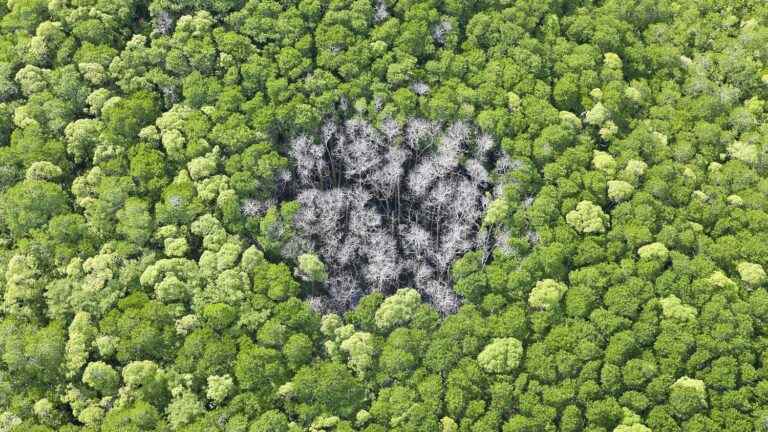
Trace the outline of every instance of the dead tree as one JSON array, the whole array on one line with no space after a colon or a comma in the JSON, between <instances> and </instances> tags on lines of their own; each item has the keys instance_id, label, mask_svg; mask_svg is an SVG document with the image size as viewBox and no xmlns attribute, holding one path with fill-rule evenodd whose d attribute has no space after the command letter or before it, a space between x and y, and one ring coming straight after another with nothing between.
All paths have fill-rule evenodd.
<instances>
[{"instance_id":1,"label":"dead tree","mask_svg":"<svg viewBox=\"0 0 768 432\"><path fill-rule=\"evenodd\" d=\"M460 298L451 290L450 267L456 258L477 247L490 248L496 243L486 231L480 233L480 222L489 198L497 193L490 188L494 178L516 168L516 162L497 154L494 140L463 121L447 125L415 117L402 124L390 119L382 121L378 128L360 119L353 119L342 123L326 121L315 136L298 136L290 142L290 154L294 162L300 208L292 221L297 240L292 243L292 249L303 246L309 249L292 253L317 253L326 265L329 275L325 297L312 297L313 308L320 310L342 310L352 307L363 294L373 291L390 292L404 286L414 286L442 313L452 313L460 304ZM243 212L262 212L261 204L247 202L243 204Z\"/></svg>"}]
</instances>

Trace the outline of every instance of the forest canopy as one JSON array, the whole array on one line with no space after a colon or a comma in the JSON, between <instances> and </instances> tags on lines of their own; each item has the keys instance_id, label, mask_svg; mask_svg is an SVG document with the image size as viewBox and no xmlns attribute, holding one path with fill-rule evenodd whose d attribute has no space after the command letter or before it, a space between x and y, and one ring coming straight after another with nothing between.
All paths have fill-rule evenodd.
<instances>
[{"instance_id":1,"label":"forest canopy","mask_svg":"<svg viewBox=\"0 0 768 432\"><path fill-rule=\"evenodd\" d=\"M768 3L750 0L9 0L0 2L0 432L386 432L746 432L768 429Z\"/></svg>"}]
</instances>

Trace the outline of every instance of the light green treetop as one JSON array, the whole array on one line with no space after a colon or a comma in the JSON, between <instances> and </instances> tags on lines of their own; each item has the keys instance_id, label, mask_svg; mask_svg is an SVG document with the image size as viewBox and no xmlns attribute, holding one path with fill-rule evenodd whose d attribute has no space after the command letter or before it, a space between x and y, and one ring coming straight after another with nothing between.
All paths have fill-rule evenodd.
<instances>
[{"instance_id":1,"label":"light green treetop","mask_svg":"<svg viewBox=\"0 0 768 432\"><path fill-rule=\"evenodd\" d=\"M31 164L27 170L25 176L26 179L31 180L51 180L60 177L63 173L62 169L56 165L48 161L38 161Z\"/></svg>"},{"instance_id":2,"label":"light green treetop","mask_svg":"<svg viewBox=\"0 0 768 432\"><path fill-rule=\"evenodd\" d=\"M638 424L641 422L641 417L637 414L628 408L626 407L622 407L624 415L622 419L621 424L627 426Z\"/></svg>"},{"instance_id":3,"label":"light green treetop","mask_svg":"<svg viewBox=\"0 0 768 432\"><path fill-rule=\"evenodd\" d=\"M758 159L758 145L746 143L741 141L735 141L729 145L727 149L728 153L732 158L740 160L748 164L755 164Z\"/></svg>"},{"instance_id":4,"label":"light green treetop","mask_svg":"<svg viewBox=\"0 0 768 432\"><path fill-rule=\"evenodd\" d=\"M373 364L373 356L374 350L373 341L373 337L370 333L364 332L356 332L340 343L340 349L349 355L349 366L354 370L360 374L364 374L367 369Z\"/></svg>"},{"instance_id":5,"label":"light green treetop","mask_svg":"<svg viewBox=\"0 0 768 432\"><path fill-rule=\"evenodd\" d=\"M181 257L185 256L189 249L189 247L186 238L180 237L182 238L166 238L164 241L164 252L166 256L173 257Z\"/></svg>"},{"instance_id":6,"label":"light green treetop","mask_svg":"<svg viewBox=\"0 0 768 432\"><path fill-rule=\"evenodd\" d=\"M122 371L122 376L126 385L132 388L137 388L152 381L155 377L159 370L158 366L155 362L148 360L144 360L140 361L134 361L127 364Z\"/></svg>"},{"instance_id":7,"label":"light green treetop","mask_svg":"<svg viewBox=\"0 0 768 432\"><path fill-rule=\"evenodd\" d=\"M569 212L566 216L566 222L579 232L588 234L595 233L604 233L610 217L604 213L602 208L589 201L582 201L577 204L577 208Z\"/></svg>"},{"instance_id":8,"label":"light green treetop","mask_svg":"<svg viewBox=\"0 0 768 432\"><path fill-rule=\"evenodd\" d=\"M535 286L531 291L528 301L529 305L533 308L542 309L547 309L557 304L561 299L567 290L567 286L560 282L550 279L545 279L537 282Z\"/></svg>"},{"instance_id":9,"label":"light green treetop","mask_svg":"<svg viewBox=\"0 0 768 432\"><path fill-rule=\"evenodd\" d=\"M732 195L727 196L726 201L730 206L739 207L743 206L745 202L741 196L734 194L730 194Z\"/></svg>"},{"instance_id":10,"label":"light green treetop","mask_svg":"<svg viewBox=\"0 0 768 432\"><path fill-rule=\"evenodd\" d=\"M608 190L608 196L612 201L617 202L625 201L627 199L633 194L634 188L631 184L625 181L619 180L611 180L607 182Z\"/></svg>"},{"instance_id":11,"label":"light green treetop","mask_svg":"<svg viewBox=\"0 0 768 432\"><path fill-rule=\"evenodd\" d=\"M640 247L637 252L641 259L655 259L665 261L669 256L669 252L665 245L659 242L655 242Z\"/></svg>"},{"instance_id":12,"label":"light green treetop","mask_svg":"<svg viewBox=\"0 0 768 432\"><path fill-rule=\"evenodd\" d=\"M297 258L298 264L296 271L296 275L302 279L309 282L316 282L323 283L327 280L328 276L324 263L314 254L302 254Z\"/></svg>"},{"instance_id":13,"label":"light green treetop","mask_svg":"<svg viewBox=\"0 0 768 432\"><path fill-rule=\"evenodd\" d=\"M0 415L0 432L11 432L16 426L20 425L23 421L21 418L9 411L3 411Z\"/></svg>"},{"instance_id":14,"label":"light green treetop","mask_svg":"<svg viewBox=\"0 0 768 432\"><path fill-rule=\"evenodd\" d=\"M328 337L334 336L335 330L343 325L340 317L334 313L324 315L321 319L321 325L320 329L322 334Z\"/></svg>"},{"instance_id":15,"label":"light green treetop","mask_svg":"<svg viewBox=\"0 0 768 432\"><path fill-rule=\"evenodd\" d=\"M600 101L593 106L593 108L587 111L585 120L589 124L596 125L600 125L606 121L609 117L609 111Z\"/></svg>"},{"instance_id":16,"label":"light green treetop","mask_svg":"<svg viewBox=\"0 0 768 432\"><path fill-rule=\"evenodd\" d=\"M217 404L219 404L224 401L234 388L234 382L230 375L225 375L221 376L215 375L207 377L207 386L206 395L208 399Z\"/></svg>"},{"instance_id":17,"label":"light green treetop","mask_svg":"<svg viewBox=\"0 0 768 432\"><path fill-rule=\"evenodd\" d=\"M210 176L216 172L217 167L220 157L220 151L218 146L215 146L209 153L204 156L192 159L187 165L188 170L191 178L197 181Z\"/></svg>"},{"instance_id":18,"label":"light green treetop","mask_svg":"<svg viewBox=\"0 0 768 432\"><path fill-rule=\"evenodd\" d=\"M613 432L652 432L652 430L645 425L638 423L630 425L620 425L614 428Z\"/></svg>"},{"instance_id":19,"label":"light green treetop","mask_svg":"<svg viewBox=\"0 0 768 432\"><path fill-rule=\"evenodd\" d=\"M726 275L723 271L718 270L713 273L709 276L708 281L714 285L720 288L735 287L736 285L734 281L728 277Z\"/></svg>"},{"instance_id":20,"label":"light green treetop","mask_svg":"<svg viewBox=\"0 0 768 432\"><path fill-rule=\"evenodd\" d=\"M562 124L569 125L575 129L582 129L582 124L581 119L575 114L569 111L560 111L558 116Z\"/></svg>"},{"instance_id":21,"label":"light green treetop","mask_svg":"<svg viewBox=\"0 0 768 432\"><path fill-rule=\"evenodd\" d=\"M518 367L521 361L523 354L523 346L521 341L511 338L499 338L495 339L483 349L477 358L478 364L486 371L490 373L509 373Z\"/></svg>"},{"instance_id":22,"label":"light green treetop","mask_svg":"<svg viewBox=\"0 0 768 432\"><path fill-rule=\"evenodd\" d=\"M109 394L116 390L119 382L119 375L111 366L101 361L88 363L83 373L82 382L105 395Z\"/></svg>"},{"instance_id":23,"label":"light green treetop","mask_svg":"<svg viewBox=\"0 0 768 432\"><path fill-rule=\"evenodd\" d=\"M483 223L489 225L493 225L501 222L508 213L510 209L509 203L502 197L499 197L492 201L489 205L484 218Z\"/></svg>"},{"instance_id":24,"label":"light green treetop","mask_svg":"<svg viewBox=\"0 0 768 432\"><path fill-rule=\"evenodd\" d=\"M631 181L635 181L644 175L648 167L644 161L632 159L628 161L623 171L622 170L622 175L626 180Z\"/></svg>"},{"instance_id":25,"label":"light green treetop","mask_svg":"<svg viewBox=\"0 0 768 432\"><path fill-rule=\"evenodd\" d=\"M90 313L79 311L75 315L69 327L69 338L66 344L65 351L66 366L68 376L74 376L78 374L87 361L90 350L90 346L94 339L97 333L96 328L92 325Z\"/></svg>"},{"instance_id":26,"label":"light green treetop","mask_svg":"<svg viewBox=\"0 0 768 432\"><path fill-rule=\"evenodd\" d=\"M421 302L421 297L417 291L411 288L405 288L399 290L393 295L384 300L377 310L374 317L376 325L382 330L386 330L391 328L408 322Z\"/></svg>"},{"instance_id":27,"label":"light green treetop","mask_svg":"<svg viewBox=\"0 0 768 432\"><path fill-rule=\"evenodd\" d=\"M613 156L608 153L603 151L595 150L593 153L592 165L598 170L605 172L607 174L611 175L615 173L617 164Z\"/></svg>"},{"instance_id":28,"label":"light green treetop","mask_svg":"<svg viewBox=\"0 0 768 432\"><path fill-rule=\"evenodd\" d=\"M459 427L455 420L449 417L443 417L440 422L441 424L441 432L457 432L459 431Z\"/></svg>"},{"instance_id":29,"label":"light green treetop","mask_svg":"<svg viewBox=\"0 0 768 432\"><path fill-rule=\"evenodd\" d=\"M695 320L697 311L693 306L684 305L679 298L674 295L671 295L659 301L662 307L662 312L665 318L669 318L678 319L682 321L688 321Z\"/></svg>"},{"instance_id":30,"label":"light green treetop","mask_svg":"<svg viewBox=\"0 0 768 432\"><path fill-rule=\"evenodd\" d=\"M759 264L747 262L742 262L737 265L737 270L742 280L748 284L754 286L760 285L765 282L767 277L765 271L761 265Z\"/></svg>"},{"instance_id":31,"label":"light green treetop","mask_svg":"<svg viewBox=\"0 0 768 432\"><path fill-rule=\"evenodd\" d=\"M204 413L205 411L203 404L192 391L183 390L177 394L167 408L168 416L168 420L173 430L177 430L193 421L194 418Z\"/></svg>"},{"instance_id":32,"label":"light green treetop","mask_svg":"<svg viewBox=\"0 0 768 432\"><path fill-rule=\"evenodd\" d=\"M706 387L704 381L696 379L691 378L687 376L683 376L677 380L671 385L670 389L692 389L703 397L706 395Z\"/></svg>"},{"instance_id":33,"label":"light green treetop","mask_svg":"<svg viewBox=\"0 0 768 432\"><path fill-rule=\"evenodd\" d=\"M610 68L618 69L622 68L623 63L620 57L616 53L610 52L604 54L604 65Z\"/></svg>"},{"instance_id":34,"label":"light green treetop","mask_svg":"<svg viewBox=\"0 0 768 432\"><path fill-rule=\"evenodd\" d=\"M37 417L44 420L52 415L55 412L53 403L47 398L42 398L36 402L33 406L33 411Z\"/></svg>"}]
</instances>

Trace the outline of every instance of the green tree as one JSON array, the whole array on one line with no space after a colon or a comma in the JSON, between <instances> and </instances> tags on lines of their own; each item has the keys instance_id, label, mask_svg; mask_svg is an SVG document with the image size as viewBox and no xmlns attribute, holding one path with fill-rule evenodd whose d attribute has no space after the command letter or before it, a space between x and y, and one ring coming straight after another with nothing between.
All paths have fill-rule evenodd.
<instances>
[{"instance_id":1,"label":"green tree","mask_svg":"<svg viewBox=\"0 0 768 432\"><path fill-rule=\"evenodd\" d=\"M344 365L332 362L324 362L312 367L305 367L299 370L292 380L296 401L296 405L290 409L304 419L312 419L322 413L333 413L343 418L351 418L362 406L365 400L365 389Z\"/></svg>"},{"instance_id":2,"label":"green tree","mask_svg":"<svg viewBox=\"0 0 768 432\"><path fill-rule=\"evenodd\" d=\"M17 239L30 234L30 230L45 225L52 217L69 211L69 201L67 196L59 185L45 181L37 180L25 180L6 190L1 199L5 204L2 210L2 221L9 231L12 237Z\"/></svg>"},{"instance_id":3,"label":"green tree","mask_svg":"<svg viewBox=\"0 0 768 432\"><path fill-rule=\"evenodd\" d=\"M559 303L561 299L568 289L566 285L551 279L546 279L537 282L534 288L532 289L528 299L528 303L532 308L543 309L548 309Z\"/></svg>"},{"instance_id":4,"label":"green tree","mask_svg":"<svg viewBox=\"0 0 768 432\"><path fill-rule=\"evenodd\" d=\"M518 340L514 338L500 338L494 340L484 348L477 358L478 364L486 371L490 373L508 373L517 368L520 364L523 353L523 344Z\"/></svg>"},{"instance_id":5,"label":"green tree","mask_svg":"<svg viewBox=\"0 0 768 432\"><path fill-rule=\"evenodd\" d=\"M117 233L121 234L127 240L139 246L143 246L152 237L152 218L149 212L149 207L147 202L139 198L131 197L126 200L123 208L117 211L116 216L118 223L116 229Z\"/></svg>"},{"instance_id":6,"label":"green tree","mask_svg":"<svg viewBox=\"0 0 768 432\"><path fill-rule=\"evenodd\" d=\"M376 311L375 316L376 326L383 330L387 330L397 325L401 325L409 321L412 317L421 300L420 295L414 290L409 288L407 289L401 289L395 294L387 298Z\"/></svg>"},{"instance_id":7,"label":"green tree","mask_svg":"<svg viewBox=\"0 0 768 432\"><path fill-rule=\"evenodd\" d=\"M116 390L119 383L119 375L112 367L105 363L100 361L98 362L92 362L88 364L83 372L82 382L104 395L110 394Z\"/></svg>"},{"instance_id":8,"label":"green tree","mask_svg":"<svg viewBox=\"0 0 768 432\"><path fill-rule=\"evenodd\" d=\"M308 254L302 254L297 258L298 262L297 275L306 281L323 283L327 280L328 276L325 266L316 255Z\"/></svg>"},{"instance_id":9,"label":"green tree","mask_svg":"<svg viewBox=\"0 0 768 432\"><path fill-rule=\"evenodd\" d=\"M254 344L248 341L244 341L241 345L234 366L234 373L241 388L268 394L275 390L281 385L287 381L289 377L285 363L280 352L270 348L265 348Z\"/></svg>"},{"instance_id":10,"label":"green tree","mask_svg":"<svg viewBox=\"0 0 768 432\"><path fill-rule=\"evenodd\" d=\"M605 232L609 218L600 207L594 204L590 201L580 201L574 210L570 211L566 216L566 221L579 232L588 234Z\"/></svg>"}]
</instances>

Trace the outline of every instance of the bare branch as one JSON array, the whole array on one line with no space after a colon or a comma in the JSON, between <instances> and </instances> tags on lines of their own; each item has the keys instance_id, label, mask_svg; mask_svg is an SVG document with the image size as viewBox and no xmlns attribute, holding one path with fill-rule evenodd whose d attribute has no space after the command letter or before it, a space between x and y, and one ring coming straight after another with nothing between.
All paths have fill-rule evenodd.
<instances>
[{"instance_id":1,"label":"bare branch","mask_svg":"<svg viewBox=\"0 0 768 432\"><path fill-rule=\"evenodd\" d=\"M303 186L296 197L300 207L293 220L296 238L285 245L284 252L292 257L310 251L321 256L328 270L327 299L311 301L318 310L342 310L353 306L360 296L371 291L391 292L403 283L416 287L443 313L453 313L460 304L460 299L451 289L449 269L456 258L470 250L481 248L487 260L496 241L489 231L479 232L482 216L492 196L488 191L492 173L503 174L522 166L522 162L510 160L505 154L493 154L496 145L492 137L482 134L465 122L455 122L443 130L438 122L415 118L407 121L404 127L392 119L383 120L379 129L360 119L352 119L341 124L328 120L320 128L316 140L302 135L291 141L290 152L295 162L297 176ZM261 212L260 203L245 201L243 212ZM411 89L422 94L428 91L425 84L416 81ZM284 235L284 228L277 223L275 237ZM498 196L502 191L500 187L493 192Z\"/></svg>"},{"instance_id":2,"label":"bare branch","mask_svg":"<svg viewBox=\"0 0 768 432\"><path fill-rule=\"evenodd\" d=\"M449 20L443 20L433 26L432 31L432 35L434 39L437 43L441 45L445 43L447 34L451 32L453 26L451 24Z\"/></svg>"}]
</instances>

